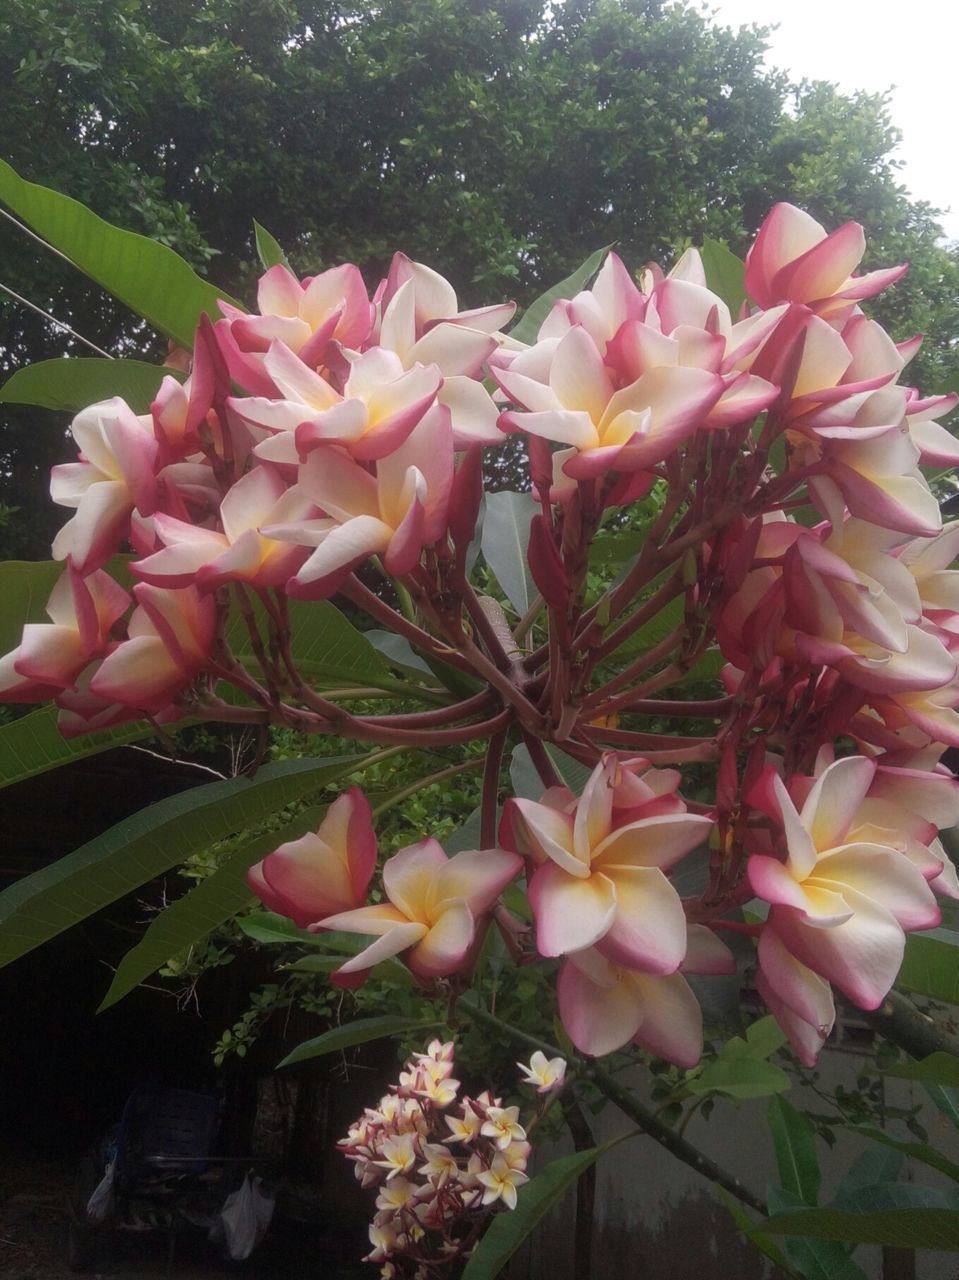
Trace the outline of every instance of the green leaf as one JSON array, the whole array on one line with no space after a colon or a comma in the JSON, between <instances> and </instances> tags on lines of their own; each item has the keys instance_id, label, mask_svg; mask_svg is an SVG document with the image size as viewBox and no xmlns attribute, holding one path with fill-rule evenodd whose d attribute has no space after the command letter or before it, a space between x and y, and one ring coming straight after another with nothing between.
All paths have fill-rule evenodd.
<instances>
[{"instance_id":1,"label":"green leaf","mask_svg":"<svg viewBox=\"0 0 959 1280\"><path fill-rule=\"evenodd\" d=\"M95 755L112 748L152 736L156 731L153 725L142 721L72 739L63 738L57 726L57 710L53 705L43 707L0 727L0 789L56 768L64 764Z\"/></svg>"},{"instance_id":2,"label":"green leaf","mask_svg":"<svg viewBox=\"0 0 959 1280\"><path fill-rule=\"evenodd\" d=\"M516 1209L497 1214L472 1254L462 1276L462 1280L494 1280L522 1243L573 1183L621 1138L608 1143L555 1160L519 1189Z\"/></svg>"},{"instance_id":3,"label":"green leaf","mask_svg":"<svg viewBox=\"0 0 959 1280\"><path fill-rule=\"evenodd\" d=\"M539 508L532 494L502 491L486 494L486 517L483 525L481 546L485 560L511 604L521 616L526 613L537 594L529 569L527 558L531 519Z\"/></svg>"},{"instance_id":4,"label":"green leaf","mask_svg":"<svg viewBox=\"0 0 959 1280\"><path fill-rule=\"evenodd\" d=\"M923 1088L939 1112L948 1118L955 1127L959 1129L959 1090L923 1082Z\"/></svg>"},{"instance_id":5,"label":"green leaf","mask_svg":"<svg viewBox=\"0 0 959 1280\"><path fill-rule=\"evenodd\" d=\"M444 848L450 855L467 850L474 850L480 848L481 822L481 809L478 805L470 814L461 826L443 841Z\"/></svg>"},{"instance_id":6,"label":"green leaf","mask_svg":"<svg viewBox=\"0 0 959 1280\"><path fill-rule=\"evenodd\" d=\"M707 1064L698 1076L686 1082L686 1088L696 1096L714 1092L741 1099L762 1097L786 1091L790 1086L790 1079L783 1070L764 1060L785 1042L785 1037L770 1015L759 1020L748 1028L745 1039L735 1035L725 1043L717 1057Z\"/></svg>"},{"instance_id":7,"label":"green leaf","mask_svg":"<svg viewBox=\"0 0 959 1280\"><path fill-rule=\"evenodd\" d=\"M137 414L147 414L164 377L170 375L182 382L184 375L172 369L136 360L92 358L56 358L39 361L15 372L0 389L0 402L25 404L70 412L76 412L96 402L116 396L123 398Z\"/></svg>"},{"instance_id":8,"label":"green leaf","mask_svg":"<svg viewBox=\"0 0 959 1280\"><path fill-rule=\"evenodd\" d=\"M216 300L224 298L238 307L242 305L198 276L182 258L164 244L108 224L76 200L21 178L9 164L0 160L0 199L36 232L68 258L79 269L162 332L186 348L192 348L195 328L202 312L216 319L221 315Z\"/></svg>"},{"instance_id":9,"label":"green leaf","mask_svg":"<svg viewBox=\"0 0 959 1280\"><path fill-rule=\"evenodd\" d=\"M518 744L513 750L510 766L510 775L513 792L519 797L538 801L546 788L532 760L526 744ZM576 794L581 793L592 772L589 767L574 759L553 744L548 744L545 749L560 781Z\"/></svg>"},{"instance_id":10,"label":"green leaf","mask_svg":"<svg viewBox=\"0 0 959 1280\"><path fill-rule=\"evenodd\" d=\"M657 613L622 643L605 661L613 661L644 652L654 647L682 625L684 617L684 599L680 596L671 600ZM629 620L619 618L610 630L614 630L625 621Z\"/></svg>"},{"instance_id":11,"label":"green leaf","mask_svg":"<svg viewBox=\"0 0 959 1280\"><path fill-rule=\"evenodd\" d=\"M581 266L569 276L548 290L533 302L509 333L510 337L525 343L535 343L541 325L548 315L557 299L569 300L586 287L600 268L612 245L608 245L592 253Z\"/></svg>"},{"instance_id":12,"label":"green leaf","mask_svg":"<svg viewBox=\"0 0 959 1280\"><path fill-rule=\"evenodd\" d=\"M938 1000L959 1005L959 933L942 927L907 936L904 961L896 982L897 987Z\"/></svg>"},{"instance_id":13,"label":"green leaf","mask_svg":"<svg viewBox=\"0 0 959 1280\"><path fill-rule=\"evenodd\" d=\"M959 1204L954 1203L933 1207L883 1208L868 1212L854 1212L836 1209L809 1209L779 1214L765 1222L764 1229L773 1234L842 1242L872 1244L899 1248L928 1249L954 1252L959 1251ZM928 1190L921 1188L897 1187L898 1192ZM949 1193L938 1193L944 1199Z\"/></svg>"},{"instance_id":14,"label":"green leaf","mask_svg":"<svg viewBox=\"0 0 959 1280\"><path fill-rule=\"evenodd\" d=\"M49 622L46 605L53 587L65 569L63 562L47 561L34 562L16 561L0 562L0 599L3 603L0 612L0 654L5 654L19 645L24 624L30 622Z\"/></svg>"},{"instance_id":15,"label":"green leaf","mask_svg":"<svg viewBox=\"0 0 959 1280\"><path fill-rule=\"evenodd\" d=\"M335 1028L298 1046L277 1064L278 1069L298 1062L335 1052L377 1039L395 1036L418 1029L427 1030L439 1025L437 1020L427 1021L421 1019L390 1015L384 1015L365 1019L355 1020Z\"/></svg>"},{"instance_id":16,"label":"green leaf","mask_svg":"<svg viewBox=\"0 0 959 1280\"><path fill-rule=\"evenodd\" d=\"M952 1087L959 1087L959 1058L948 1052L938 1051L917 1062L902 1063L884 1070L882 1075L903 1079L914 1080Z\"/></svg>"},{"instance_id":17,"label":"green leaf","mask_svg":"<svg viewBox=\"0 0 959 1280\"><path fill-rule=\"evenodd\" d=\"M784 1243L786 1254L793 1267L807 1280L866 1280L863 1272L849 1256L850 1246L838 1242L787 1238ZM798 1196L779 1188L770 1188L768 1195L770 1210L777 1214L803 1207L804 1203ZM764 1235L768 1229L768 1222L761 1225Z\"/></svg>"},{"instance_id":18,"label":"green leaf","mask_svg":"<svg viewBox=\"0 0 959 1280\"><path fill-rule=\"evenodd\" d=\"M237 925L245 935L263 945L289 945L294 944L325 948L347 954L357 954L366 944L358 935L335 931L314 934L300 927L287 917L265 910L259 910L245 915L237 920Z\"/></svg>"},{"instance_id":19,"label":"green leaf","mask_svg":"<svg viewBox=\"0 0 959 1280\"><path fill-rule=\"evenodd\" d=\"M639 554L648 538L645 530L624 530L622 531L600 533L594 538L590 548L590 563L596 565L617 565L624 564Z\"/></svg>"},{"instance_id":20,"label":"green leaf","mask_svg":"<svg viewBox=\"0 0 959 1280\"><path fill-rule=\"evenodd\" d=\"M424 675L431 678L433 674L427 662L412 646L406 638L390 631L382 630L373 630L362 633L365 638L390 667L419 679Z\"/></svg>"},{"instance_id":21,"label":"green leaf","mask_svg":"<svg viewBox=\"0 0 959 1280\"><path fill-rule=\"evenodd\" d=\"M761 1231L762 1221L754 1222L740 1203L722 1187L716 1187L718 1192L727 1210L739 1229L747 1238L749 1242L789 1276L798 1275L774 1241Z\"/></svg>"},{"instance_id":22,"label":"green leaf","mask_svg":"<svg viewBox=\"0 0 959 1280\"><path fill-rule=\"evenodd\" d=\"M746 296L744 281L745 264L729 250L727 246L707 236L704 243L701 253L708 288L726 303L735 322Z\"/></svg>"},{"instance_id":23,"label":"green leaf","mask_svg":"<svg viewBox=\"0 0 959 1280\"><path fill-rule=\"evenodd\" d=\"M4 965L219 840L253 826L277 810L320 788L341 772L358 767L357 757L285 760L262 768L253 780L244 777L208 784L167 798L130 817L68 855L0 892L0 965Z\"/></svg>"},{"instance_id":24,"label":"green leaf","mask_svg":"<svg viewBox=\"0 0 959 1280\"><path fill-rule=\"evenodd\" d=\"M111 985L98 1010L102 1011L116 1003L172 957L201 941L218 926L235 915L253 900L253 895L246 882L245 875L250 866L264 858L281 843L301 836L318 825L325 810L313 808L297 815L296 819L283 827L246 842L226 858L213 873L171 904L154 919L139 943L123 956Z\"/></svg>"},{"instance_id":25,"label":"green leaf","mask_svg":"<svg viewBox=\"0 0 959 1280\"><path fill-rule=\"evenodd\" d=\"M338 685L364 685L400 692L414 698L445 702L446 696L409 681L398 679L390 674L383 658L361 632L330 602L291 601L289 611L292 650L300 672L319 687L334 687ZM227 641L235 654L244 664L255 665L256 661L247 627L242 616L236 612L227 629ZM251 603L261 636L268 635L266 612L260 602L254 599Z\"/></svg>"},{"instance_id":26,"label":"green leaf","mask_svg":"<svg viewBox=\"0 0 959 1280\"><path fill-rule=\"evenodd\" d=\"M832 1207L844 1209L848 1207L846 1201L860 1192L863 1187L873 1186L878 1183L890 1183L898 1181L903 1161L902 1155L897 1151L874 1144L866 1148L853 1162L843 1177L835 1196Z\"/></svg>"},{"instance_id":27,"label":"green leaf","mask_svg":"<svg viewBox=\"0 0 959 1280\"><path fill-rule=\"evenodd\" d=\"M917 1160L934 1168L954 1181L959 1182L959 1165L950 1160L928 1144L912 1140L904 1141L896 1139L885 1131L869 1125L850 1125L851 1131L866 1137L907 1157Z\"/></svg>"},{"instance_id":28,"label":"green leaf","mask_svg":"<svg viewBox=\"0 0 959 1280\"><path fill-rule=\"evenodd\" d=\"M283 265L289 269L290 264L282 248L270 232L254 219L253 222L257 254L265 271L276 265Z\"/></svg>"},{"instance_id":29,"label":"green leaf","mask_svg":"<svg viewBox=\"0 0 959 1280\"><path fill-rule=\"evenodd\" d=\"M767 1117L772 1135L781 1185L783 1189L796 1195L809 1206L817 1204L821 1178L815 1144L815 1134L808 1120L782 1097L773 1097L768 1104Z\"/></svg>"}]
</instances>

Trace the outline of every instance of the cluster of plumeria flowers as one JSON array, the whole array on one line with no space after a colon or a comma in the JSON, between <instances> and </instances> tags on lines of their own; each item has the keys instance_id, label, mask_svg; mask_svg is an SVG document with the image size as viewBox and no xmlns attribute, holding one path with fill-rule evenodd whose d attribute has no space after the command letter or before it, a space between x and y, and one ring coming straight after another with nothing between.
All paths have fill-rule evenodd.
<instances>
[{"instance_id":1,"label":"cluster of plumeria flowers","mask_svg":"<svg viewBox=\"0 0 959 1280\"><path fill-rule=\"evenodd\" d=\"M75 510L53 545L65 569L48 602L50 622L27 625L20 647L0 661L0 700L55 700L65 735L150 717L271 725L415 749L487 743L478 849L450 856L428 835L387 859L374 903L366 902L378 861L369 805L356 789L334 802L318 831L281 847L250 873L263 902L311 929L353 932L373 940L333 976L355 986L381 961L398 956L426 987L463 987L490 925L500 929L516 961L556 960L559 1013L575 1047L599 1055L631 1044L687 1067L702 1053L702 1013L688 976L736 969L720 932L754 937L758 989L803 1061L812 1064L835 1019L834 988L863 1009L877 1008L898 974L907 933L938 923L937 893L959 898L959 882L936 834L959 821L959 787L939 757L959 740L959 524L946 525L920 466L955 466L959 445L940 423L956 396L925 397L902 380L919 339L896 344L859 304L900 278L905 266L855 275L866 245L855 222L832 233L786 203L770 212L746 260L744 304L737 316L708 285L700 255L689 249L668 275L649 266L637 281L612 253L589 288L553 305L531 345L504 334L510 303L463 312L448 281L399 253L371 298L356 266L338 266L302 282L278 265L261 278L256 315L222 303L222 319L202 318L186 382L167 376L148 415L115 398L86 408L72 423L80 459L53 470L53 500ZM338 596L470 689L421 711L371 715L316 687L297 665L289 604ZM482 456L512 433L525 436L534 503L526 559L540 596L519 620L469 577L484 491ZM589 597L590 550L604 522L651 493L655 509L640 549L605 593ZM508 742L524 744L545 788L539 800L499 796ZM695 850L708 849L708 885L682 898L674 872ZM685 683L717 649L724 663L714 697L696 698ZM590 770L580 797L561 784L547 743ZM132 600L106 567L123 547L134 549ZM525 876L532 926L504 906L502 892ZM710 781L709 803L681 797L681 766Z\"/></svg>"},{"instance_id":2,"label":"cluster of plumeria flowers","mask_svg":"<svg viewBox=\"0 0 959 1280\"><path fill-rule=\"evenodd\" d=\"M415 1053L376 1108L368 1108L337 1147L353 1162L355 1175L364 1188L376 1188L376 1214L368 1232L373 1249L364 1260L382 1264L382 1280L406 1276L419 1280L453 1273L475 1244L494 1210L516 1208L518 1188L528 1181L527 1168L531 1147L519 1118L520 1110L485 1092L474 1098L459 1095L460 1081L454 1079L454 1043L434 1040L425 1052ZM542 1097L540 1115L548 1097L563 1087L566 1065L560 1058L549 1060L537 1050L529 1065L516 1064Z\"/></svg>"}]
</instances>

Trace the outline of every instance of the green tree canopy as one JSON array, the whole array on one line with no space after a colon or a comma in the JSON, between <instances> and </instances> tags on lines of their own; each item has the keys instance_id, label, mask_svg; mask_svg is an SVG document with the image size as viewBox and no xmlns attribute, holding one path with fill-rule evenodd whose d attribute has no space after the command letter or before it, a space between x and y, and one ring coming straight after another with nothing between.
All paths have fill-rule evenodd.
<instances>
[{"instance_id":1,"label":"green tree canopy","mask_svg":"<svg viewBox=\"0 0 959 1280\"><path fill-rule=\"evenodd\" d=\"M23 175L75 196L112 221L160 238L233 294L251 291L253 216L268 227L304 273L350 258L375 280L397 247L428 261L452 279L467 305L511 295L524 303L605 243L616 242L630 264L669 257L683 244L710 234L741 252L773 201L793 199L830 226L851 216L865 223L870 240L870 264L908 259L913 269L878 315L896 336L930 335L916 372L926 386L939 386L959 368L951 343L959 317L959 270L929 207L911 201L897 184L891 151L898 140L882 96L843 95L829 85L793 86L763 67L764 33L758 28L725 29L698 8L648 0L575 0L553 7L540 0L447 0L47 0L9 0L0 19L0 103L5 123L2 153ZM111 300L6 224L0 236L0 279L114 353L158 355L156 339ZM43 554L46 470L63 449L56 421L33 410L4 409L0 450L0 503L30 512L5 532L11 554ZM39 357L82 351L70 337L10 300L0 313L0 362L5 373Z\"/></svg>"}]
</instances>

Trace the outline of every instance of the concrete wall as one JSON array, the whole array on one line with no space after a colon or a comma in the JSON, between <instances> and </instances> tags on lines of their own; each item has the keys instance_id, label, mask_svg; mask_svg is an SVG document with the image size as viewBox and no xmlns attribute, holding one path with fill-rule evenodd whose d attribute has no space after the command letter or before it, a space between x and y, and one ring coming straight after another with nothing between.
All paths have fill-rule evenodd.
<instances>
[{"instance_id":1,"label":"concrete wall","mask_svg":"<svg viewBox=\"0 0 959 1280\"><path fill-rule=\"evenodd\" d=\"M770 1280L779 1273L740 1235L713 1186L645 1136L627 1140L600 1160L597 1173L591 1280L726 1280ZM752 1102L719 1101L708 1121L695 1116L686 1132L686 1137L764 1199L768 1185L778 1182L770 1134L764 1118L767 1100ZM550 1215L510 1266L510 1280L574 1280L573 1259L575 1199L571 1193ZM959 1280L959 1254L917 1252L913 1270L911 1258L885 1258L878 1248L859 1247L854 1258L870 1280ZM886 1088L887 1105L907 1107L924 1102L921 1120L935 1146L959 1162L959 1134L927 1101L923 1090L906 1082L888 1081ZM843 1135L831 1152L822 1141L818 1145L824 1177L820 1203L828 1204L850 1163L869 1145L853 1135ZM841 1050L827 1050L822 1056L819 1086L830 1092L840 1085L854 1089L857 1075L869 1067L871 1058ZM598 1142L633 1127L610 1105L591 1122ZM923 1185L954 1186L923 1165L908 1161L901 1175ZM797 1084L788 1096L796 1107L827 1112L827 1104ZM543 1163L571 1149L561 1144L538 1154ZM631 1083L641 1095L648 1077L638 1071ZM891 1131L905 1138L903 1126L890 1123Z\"/></svg>"}]
</instances>

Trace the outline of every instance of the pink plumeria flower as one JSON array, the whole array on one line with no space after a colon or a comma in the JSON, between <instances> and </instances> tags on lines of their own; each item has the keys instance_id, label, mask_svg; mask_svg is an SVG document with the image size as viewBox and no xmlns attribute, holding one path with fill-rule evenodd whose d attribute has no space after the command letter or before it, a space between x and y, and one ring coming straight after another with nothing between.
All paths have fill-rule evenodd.
<instances>
[{"instance_id":1,"label":"pink plumeria flower","mask_svg":"<svg viewBox=\"0 0 959 1280\"><path fill-rule=\"evenodd\" d=\"M614 756L608 754L594 770L573 815L545 804L519 799L512 803L541 862L530 879L529 896L536 920L538 949L543 956L560 956L597 944L613 962L656 973L673 973L682 963L686 947L686 923L682 904L664 872L707 839L712 823L706 816L667 812L616 825L613 797L620 783L620 767Z\"/></svg>"},{"instance_id":2,"label":"pink plumeria flower","mask_svg":"<svg viewBox=\"0 0 959 1280\"><path fill-rule=\"evenodd\" d=\"M338 266L300 282L283 264L276 264L261 277L258 287L259 315L249 315L222 301L220 306L225 318L215 325L216 336L233 380L255 395L273 397L277 391L263 357L273 342L282 342L304 365L314 369L326 363L333 341L356 347L366 339L372 320L370 303L359 269L351 263Z\"/></svg>"},{"instance_id":3,"label":"pink plumeria flower","mask_svg":"<svg viewBox=\"0 0 959 1280\"><path fill-rule=\"evenodd\" d=\"M131 566L140 578L155 585L179 587L194 584L203 591L212 591L227 581L241 581L260 588L281 586L300 568L308 553L300 547L265 537L259 530L262 526L311 518L317 513L313 503L301 490L289 489L275 469L260 465L247 472L225 495L220 507L221 533L160 513L154 516L154 528L164 548Z\"/></svg>"},{"instance_id":4,"label":"pink plumeria flower","mask_svg":"<svg viewBox=\"0 0 959 1280\"><path fill-rule=\"evenodd\" d=\"M350 986L362 981L371 967L390 957L407 951L406 962L414 973L424 977L440 977L455 973L467 963L474 940L476 918L486 912L521 868L523 862L517 855L498 849L462 852L449 859L438 842L430 838L402 850L387 861L382 872L387 902L333 915L319 922L320 927L376 936L376 941L333 973L333 982Z\"/></svg>"},{"instance_id":5,"label":"pink plumeria flower","mask_svg":"<svg viewBox=\"0 0 959 1280\"><path fill-rule=\"evenodd\" d=\"M360 789L353 787L330 805L317 831L283 844L247 872L247 882L268 908L292 919L302 928L337 911L354 909L364 902L377 859L377 845L368 802Z\"/></svg>"},{"instance_id":6,"label":"pink plumeria flower","mask_svg":"<svg viewBox=\"0 0 959 1280\"><path fill-rule=\"evenodd\" d=\"M232 398L227 403L242 420L271 434L254 448L257 456L273 463L294 464L314 449L333 444L340 445L361 462L383 458L401 445L434 402L442 380L438 366L417 364L407 371L397 354L377 347L352 359L341 395L328 380L308 367L280 342L272 344L263 361L281 397Z\"/></svg>"},{"instance_id":7,"label":"pink plumeria flower","mask_svg":"<svg viewBox=\"0 0 959 1280\"><path fill-rule=\"evenodd\" d=\"M131 513L136 507L144 516L152 513L155 503L158 447L150 417L138 417L120 397L90 405L74 418L71 429L80 450L80 461L53 467L51 474L51 498L58 504L76 509L76 514L61 528L53 543L53 559L69 558L83 576L98 568L115 553L128 532Z\"/></svg>"},{"instance_id":8,"label":"pink plumeria flower","mask_svg":"<svg viewBox=\"0 0 959 1280\"><path fill-rule=\"evenodd\" d=\"M332 448L314 452L300 469L298 491L326 513L324 518L263 527L263 535L315 549L287 586L289 595L314 599L331 596L349 572L374 555L382 555L387 571L398 576L413 570L425 548L445 535L449 494L453 476L453 453L448 421L438 420L432 423L422 422L403 445L377 463L375 475L340 450Z\"/></svg>"},{"instance_id":9,"label":"pink plumeria flower","mask_svg":"<svg viewBox=\"0 0 959 1280\"><path fill-rule=\"evenodd\" d=\"M815 1066L819 1053L835 1024L835 1005L831 987L825 979L802 963L790 951L774 928L767 927L761 932L757 954L759 965L756 975L757 991L788 1038L791 1046L802 1063L808 1067Z\"/></svg>"},{"instance_id":10,"label":"pink plumeria flower","mask_svg":"<svg viewBox=\"0 0 959 1280\"><path fill-rule=\"evenodd\" d=\"M865 253L865 236L860 224L851 221L830 234L810 215L788 203L778 203L768 214L746 259L746 290L763 309L784 301L805 303L826 316L851 309L855 302L872 296L900 278L908 268L904 265L869 273L859 277L852 275Z\"/></svg>"},{"instance_id":11,"label":"pink plumeria flower","mask_svg":"<svg viewBox=\"0 0 959 1280\"><path fill-rule=\"evenodd\" d=\"M117 646L104 660L90 683L90 691L103 699L151 713L164 711L180 691L208 665L213 647L217 610L212 596L201 596L194 586L172 591L140 583L132 590L138 604L128 624L128 638Z\"/></svg>"},{"instance_id":12,"label":"pink plumeria flower","mask_svg":"<svg viewBox=\"0 0 959 1280\"><path fill-rule=\"evenodd\" d=\"M388 278L381 283L374 300L379 318L373 333L381 347L395 353L409 370L417 363L437 365L444 377L431 415L446 410L450 416L455 449L502 443L503 435L497 425L498 409L480 381L482 366L497 348L497 338L492 335L512 318L516 304L508 303L460 312L454 288L435 271L398 253L394 256Z\"/></svg>"},{"instance_id":13,"label":"pink plumeria flower","mask_svg":"<svg viewBox=\"0 0 959 1280\"><path fill-rule=\"evenodd\" d=\"M110 634L113 627L126 611L130 602L129 595L105 572L99 569L85 578L69 565L52 590L46 608L50 623L31 623L24 626L20 646L0 659L0 703L37 702L55 696L62 691L76 688L78 677L91 661L105 654L111 646Z\"/></svg>"},{"instance_id":14,"label":"pink plumeria flower","mask_svg":"<svg viewBox=\"0 0 959 1280\"><path fill-rule=\"evenodd\" d=\"M904 950L904 930L926 929L939 924L940 914L933 894L920 870L896 848L877 843L848 840L851 826L874 778L875 763L856 755L834 762L819 776L799 811L779 777L769 772L761 785L771 791L769 806L779 806L787 850L785 863L758 853L750 857L747 870L754 892L772 906L766 929L775 931L788 951L804 965L840 989L860 1008L878 1008L898 973Z\"/></svg>"},{"instance_id":15,"label":"pink plumeria flower","mask_svg":"<svg viewBox=\"0 0 959 1280\"><path fill-rule=\"evenodd\" d=\"M649 471L701 425L726 388L720 375L695 367L663 367L649 369L631 384L618 389L593 338L580 325L570 329L550 351L547 369L536 346L512 359L509 368L492 371L503 392L527 412L504 412L499 423L505 430L524 431L571 447L553 460L568 479L589 479L612 470L622 472Z\"/></svg>"},{"instance_id":16,"label":"pink plumeria flower","mask_svg":"<svg viewBox=\"0 0 959 1280\"><path fill-rule=\"evenodd\" d=\"M652 1053L687 1069L699 1062L703 1044L702 1015L699 1002L682 973L659 975L643 973L611 963L599 950L592 948L570 955L560 972L557 988L560 1018L575 1047L592 1056L603 1056L633 1042ZM683 967L685 972L717 974L736 972L735 959L726 946L705 926L689 925L687 952Z\"/></svg>"},{"instance_id":17,"label":"pink plumeria flower","mask_svg":"<svg viewBox=\"0 0 959 1280\"><path fill-rule=\"evenodd\" d=\"M517 1189L529 1180L527 1175L520 1170L509 1165L501 1154L496 1154L489 1169L478 1173L477 1178L484 1188L482 1203L487 1206L500 1201L509 1209L515 1209L517 1202Z\"/></svg>"},{"instance_id":18,"label":"pink plumeria flower","mask_svg":"<svg viewBox=\"0 0 959 1280\"><path fill-rule=\"evenodd\" d=\"M561 1088L564 1082L567 1065L565 1060L559 1056L548 1060L542 1051L535 1050L528 1065L521 1062L516 1063L525 1078L522 1083L534 1086L539 1094L545 1094Z\"/></svg>"}]
</instances>

